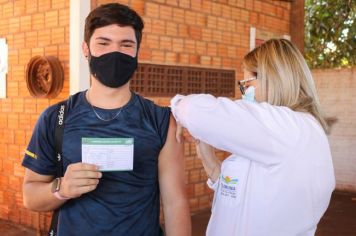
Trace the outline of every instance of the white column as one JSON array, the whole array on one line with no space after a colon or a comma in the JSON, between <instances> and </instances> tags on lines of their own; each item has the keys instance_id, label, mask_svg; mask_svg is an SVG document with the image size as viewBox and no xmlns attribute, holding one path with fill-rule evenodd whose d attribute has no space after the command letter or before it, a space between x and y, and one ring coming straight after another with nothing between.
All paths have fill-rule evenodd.
<instances>
[{"instance_id":1,"label":"white column","mask_svg":"<svg viewBox=\"0 0 356 236\"><path fill-rule=\"evenodd\" d=\"M6 43L6 39L4 38L0 38L0 98L6 98L6 75L8 71L8 47Z\"/></svg>"},{"instance_id":2,"label":"white column","mask_svg":"<svg viewBox=\"0 0 356 236\"><path fill-rule=\"evenodd\" d=\"M73 94L77 92L82 91L88 88L90 83L89 76L89 70L87 61L82 52L81 46L84 39L84 31L85 19L91 10L90 0L70 0L70 86L70 94Z\"/></svg>"},{"instance_id":3,"label":"white column","mask_svg":"<svg viewBox=\"0 0 356 236\"><path fill-rule=\"evenodd\" d=\"M250 51L254 49L256 45L255 46L256 34L256 28L254 27L250 27Z\"/></svg>"}]
</instances>

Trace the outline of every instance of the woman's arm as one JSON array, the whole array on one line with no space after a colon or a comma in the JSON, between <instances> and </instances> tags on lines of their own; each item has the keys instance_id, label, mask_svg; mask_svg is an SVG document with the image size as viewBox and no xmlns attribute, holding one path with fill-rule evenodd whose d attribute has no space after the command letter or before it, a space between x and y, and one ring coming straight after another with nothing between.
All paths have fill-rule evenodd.
<instances>
[{"instance_id":1,"label":"woman's arm","mask_svg":"<svg viewBox=\"0 0 356 236\"><path fill-rule=\"evenodd\" d=\"M175 117L180 124L189 130L190 134L195 138L205 142L221 150L227 151L264 164L275 164L281 161L280 154L290 151L299 137L299 128L291 110L287 108L273 106L266 103L262 104L242 101L233 101L227 98L216 98L210 95L202 94L197 95L182 96L178 95L172 99L171 104L172 111Z\"/></svg>"},{"instance_id":2,"label":"woman's arm","mask_svg":"<svg viewBox=\"0 0 356 236\"><path fill-rule=\"evenodd\" d=\"M212 182L214 182L219 178L221 171L221 164L220 160L216 157L214 148L211 146L201 141L197 140L196 143L197 154L198 158L202 160L202 163L205 171L207 175Z\"/></svg>"}]
</instances>

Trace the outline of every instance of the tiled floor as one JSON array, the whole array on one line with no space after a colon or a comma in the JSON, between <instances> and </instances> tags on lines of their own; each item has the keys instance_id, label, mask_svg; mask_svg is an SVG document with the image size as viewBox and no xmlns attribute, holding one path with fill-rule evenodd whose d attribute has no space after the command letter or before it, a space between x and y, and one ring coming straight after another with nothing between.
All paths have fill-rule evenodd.
<instances>
[{"instance_id":1,"label":"tiled floor","mask_svg":"<svg viewBox=\"0 0 356 236\"><path fill-rule=\"evenodd\" d=\"M326 213L319 224L316 236L356 236L356 193L347 193L335 192L332 198L331 203ZM0 220L0 235L5 236L38 236L34 230L18 225L13 224L6 221ZM210 215L209 211L192 216L193 236L201 236L205 235L205 231Z\"/></svg>"}]
</instances>

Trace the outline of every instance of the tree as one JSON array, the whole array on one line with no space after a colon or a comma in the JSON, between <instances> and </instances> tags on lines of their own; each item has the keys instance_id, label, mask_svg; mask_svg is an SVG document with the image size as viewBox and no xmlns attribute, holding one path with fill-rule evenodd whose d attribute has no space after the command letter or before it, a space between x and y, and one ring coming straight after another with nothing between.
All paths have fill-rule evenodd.
<instances>
[{"instance_id":1,"label":"tree","mask_svg":"<svg viewBox=\"0 0 356 236\"><path fill-rule=\"evenodd\" d=\"M356 1L352 0L305 0L305 56L308 63L311 68L323 68L344 67L348 67L356 65L356 14Z\"/></svg>"}]
</instances>

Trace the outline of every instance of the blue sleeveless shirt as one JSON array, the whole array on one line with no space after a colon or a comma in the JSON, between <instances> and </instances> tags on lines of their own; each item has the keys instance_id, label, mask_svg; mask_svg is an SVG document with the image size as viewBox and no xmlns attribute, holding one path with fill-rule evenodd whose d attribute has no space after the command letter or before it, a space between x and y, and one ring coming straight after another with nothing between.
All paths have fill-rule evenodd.
<instances>
[{"instance_id":1,"label":"blue sleeveless shirt","mask_svg":"<svg viewBox=\"0 0 356 236\"><path fill-rule=\"evenodd\" d=\"M131 100L122 109L119 115L113 121L102 121L95 114L91 106L85 98L85 92L81 92L72 96L69 100L67 117L65 123L62 147L64 172L69 164L81 162L81 137L110 138L134 138L134 158L133 171L124 171L104 172L96 189L77 198L69 200L60 208L58 236L83 235L87 236L94 235L136 236L141 235L154 236L163 234L159 225L160 203L160 194L158 182L158 156L165 142L169 126L170 110L156 105L152 102L132 92ZM56 175L56 164L54 144L54 133L57 110L57 106L55 105L46 109L41 115L35 128L27 150L36 155L36 158L26 154L22 164L36 173L44 175ZM119 109L108 110L94 108L101 118L109 119L115 116Z\"/></svg>"}]
</instances>

